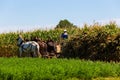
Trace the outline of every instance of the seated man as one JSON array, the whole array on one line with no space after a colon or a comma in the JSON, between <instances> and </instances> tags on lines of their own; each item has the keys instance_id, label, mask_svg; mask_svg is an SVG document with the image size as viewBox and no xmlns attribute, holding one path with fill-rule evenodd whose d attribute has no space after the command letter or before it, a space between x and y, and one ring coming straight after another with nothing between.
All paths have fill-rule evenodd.
<instances>
[{"instance_id":1,"label":"seated man","mask_svg":"<svg viewBox=\"0 0 120 80\"><path fill-rule=\"evenodd\" d=\"M61 33L61 38L64 39L68 39L68 34L66 28L62 34Z\"/></svg>"}]
</instances>

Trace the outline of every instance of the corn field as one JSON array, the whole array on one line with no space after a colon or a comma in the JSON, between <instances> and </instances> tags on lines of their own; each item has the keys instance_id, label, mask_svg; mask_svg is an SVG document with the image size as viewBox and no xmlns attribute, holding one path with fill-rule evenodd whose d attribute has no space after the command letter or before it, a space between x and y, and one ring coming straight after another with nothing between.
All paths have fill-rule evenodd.
<instances>
[{"instance_id":1,"label":"corn field","mask_svg":"<svg viewBox=\"0 0 120 80\"><path fill-rule=\"evenodd\" d=\"M103 26L98 24L95 24L88 26L86 23L83 28L67 28L67 31L69 35L69 39L65 41L66 45L63 45L62 54L64 57L71 58L89 59L94 60L113 61L120 61L120 29L115 23L111 23ZM17 41L16 40L18 36L18 34L21 34L25 39L29 39L29 41L32 37L36 37L36 36L42 39L43 40L47 40L48 38L49 37L53 39L55 41L62 42L61 38L60 40L60 35L63 31L65 29L57 28L59 29L43 30L36 30L29 32L16 32L4 33L0 34L0 56L3 57L10 57L17 56L18 52L18 48L16 44Z\"/></svg>"}]
</instances>

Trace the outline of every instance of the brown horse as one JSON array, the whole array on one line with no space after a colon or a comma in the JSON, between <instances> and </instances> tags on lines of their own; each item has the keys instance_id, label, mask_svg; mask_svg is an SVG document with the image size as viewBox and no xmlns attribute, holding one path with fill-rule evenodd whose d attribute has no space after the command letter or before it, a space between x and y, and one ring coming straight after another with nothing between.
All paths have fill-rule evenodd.
<instances>
[{"instance_id":1,"label":"brown horse","mask_svg":"<svg viewBox=\"0 0 120 80\"><path fill-rule=\"evenodd\" d=\"M40 52L43 58L48 58L49 54L47 50L47 44L43 41L38 41L37 43L39 44L40 48Z\"/></svg>"},{"instance_id":2,"label":"brown horse","mask_svg":"<svg viewBox=\"0 0 120 80\"><path fill-rule=\"evenodd\" d=\"M61 50L61 45L58 43L57 43L51 39L48 39L46 42L41 40L40 38L36 37L32 38L33 40L34 41L35 41L39 44L40 48L41 49L39 49L41 54L43 58L49 58L56 57L56 58L60 56Z\"/></svg>"},{"instance_id":3,"label":"brown horse","mask_svg":"<svg viewBox=\"0 0 120 80\"><path fill-rule=\"evenodd\" d=\"M48 58L49 55L47 50L47 46L46 42L41 40L41 39L37 37L33 37L35 38L32 38L32 40L38 43L40 47L40 49L39 50L43 58Z\"/></svg>"}]
</instances>

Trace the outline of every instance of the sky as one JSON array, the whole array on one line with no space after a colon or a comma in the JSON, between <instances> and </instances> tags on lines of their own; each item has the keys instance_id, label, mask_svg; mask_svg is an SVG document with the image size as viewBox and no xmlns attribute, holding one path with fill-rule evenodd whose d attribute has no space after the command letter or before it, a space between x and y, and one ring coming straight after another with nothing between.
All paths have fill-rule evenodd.
<instances>
[{"instance_id":1,"label":"sky","mask_svg":"<svg viewBox=\"0 0 120 80\"><path fill-rule=\"evenodd\" d=\"M75 25L76 25L81 27L82 25L81 24L87 23L89 24L94 22L92 21L103 22L107 22L111 20L118 20L116 21L119 25L120 21L120 0L0 0L0 33L4 32L24 30L42 29L46 29L53 28L58 24L60 20L62 20L66 19Z\"/></svg>"}]
</instances>

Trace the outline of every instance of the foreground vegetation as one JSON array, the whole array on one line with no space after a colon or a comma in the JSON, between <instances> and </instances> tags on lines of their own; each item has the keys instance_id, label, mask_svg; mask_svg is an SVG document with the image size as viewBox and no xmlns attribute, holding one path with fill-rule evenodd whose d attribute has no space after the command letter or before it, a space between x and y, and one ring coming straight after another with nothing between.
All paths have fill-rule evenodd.
<instances>
[{"instance_id":1,"label":"foreground vegetation","mask_svg":"<svg viewBox=\"0 0 120 80\"><path fill-rule=\"evenodd\" d=\"M32 58L0 58L0 80L79 80L77 79L86 80L90 80L95 79L97 80L107 78L111 79L115 79L112 77L114 77L119 80L120 74L120 63L108 63L96 61L95 62L91 61L87 61L76 59L50 59Z\"/></svg>"}]
</instances>

